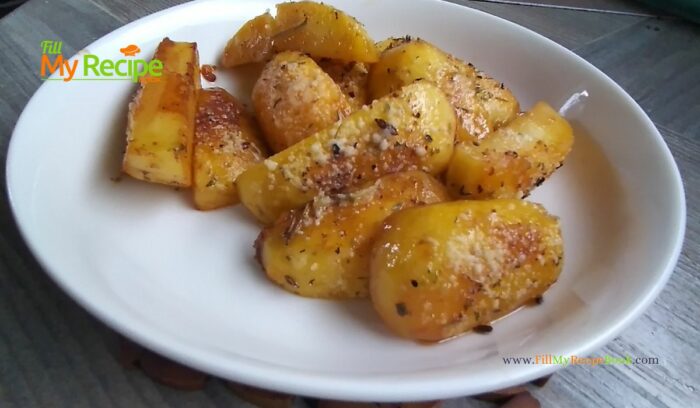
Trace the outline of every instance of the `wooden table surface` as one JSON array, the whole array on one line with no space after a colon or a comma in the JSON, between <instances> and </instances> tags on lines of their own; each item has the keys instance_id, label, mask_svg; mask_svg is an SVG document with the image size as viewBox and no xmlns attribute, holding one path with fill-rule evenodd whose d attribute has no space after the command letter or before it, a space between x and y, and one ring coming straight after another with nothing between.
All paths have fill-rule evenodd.
<instances>
[{"instance_id":1,"label":"wooden table surface","mask_svg":"<svg viewBox=\"0 0 700 408\"><path fill-rule=\"evenodd\" d=\"M575 366L559 371L545 387L533 392L545 407L591 406L596 407L700 407L700 279L698 272L700 253L700 26L674 18L627 15L455 0L468 7L474 7L519 23L556 41L585 58L613 78L644 108L669 144L684 179L688 211L686 241L679 262L665 289L645 314L594 356L606 354L659 357L660 365L606 366ZM13 127L25 104L39 86L37 45L45 38L61 38L64 42L63 53L69 55L109 32L133 20L175 4L180 0L31 0L0 21L0 141L2 193L0 200L0 407L50 406L81 407L136 407L159 406L192 407L222 407L243 404L218 381L211 381L203 391L183 392L156 385L137 371L124 371L115 359L116 335L70 300L42 271L17 232L4 191L6 151ZM608 5L617 10L637 10L641 7L620 1L594 0L595 5ZM447 402L450 407L491 406L473 399L463 398ZM563 3L587 3L583 0L568 0Z\"/></svg>"}]
</instances>

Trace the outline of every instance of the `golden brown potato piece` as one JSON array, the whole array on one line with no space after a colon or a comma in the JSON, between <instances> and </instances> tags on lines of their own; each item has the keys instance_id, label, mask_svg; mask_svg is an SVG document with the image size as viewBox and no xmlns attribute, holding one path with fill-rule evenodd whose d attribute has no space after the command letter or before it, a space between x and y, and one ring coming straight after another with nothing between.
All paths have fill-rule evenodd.
<instances>
[{"instance_id":1,"label":"golden brown potato piece","mask_svg":"<svg viewBox=\"0 0 700 408\"><path fill-rule=\"evenodd\" d=\"M541 184L560 166L572 147L574 138L572 129L568 122L544 102L539 102L528 112L517 118L506 126L496 131L477 146L466 144L456 146L446 177L448 187L456 196L474 199L503 198L522 198L528 195L531 190Z\"/></svg>"},{"instance_id":2,"label":"golden brown potato piece","mask_svg":"<svg viewBox=\"0 0 700 408\"><path fill-rule=\"evenodd\" d=\"M410 170L422 170L432 174L439 174L444 170L452 155L456 122L454 112L444 94L436 86L426 83L416 83L403 88L394 95L375 101L371 105L357 111L329 128L317 133L252 167L239 176L236 182L241 201L261 222L269 224L288 210L302 207L320 192L338 191L376 179L386 174Z\"/></svg>"},{"instance_id":3,"label":"golden brown potato piece","mask_svg":"<svg viewBox=\"0 0 700 408\"><path fill-rule=\"evenodd\" d=\"M382 53L401 44L408 43L415 40L409 35L402 37L390 37L384 40L377 42L376 45L377 50L380 54L380 58Z\"/></svg>"},{"instance_id":4,"label":"golden brown potato piece","mask_svg":"<svg viewBox=\"0 0 700 408\"><path fill-rule=\"evenodd\" d=\"M232 38L227 43L221 61L222 66L228 68L253 62L259 62L267 60L272 54L273 36L276 30L275 19L271 16L269 11L246 22Z\"/></svg>"},{"instance_id":5,"label":"golden brown potato piece","mask_svg":"<svg viewBox=\"0 0 700 408\"><path fill-rule=\"evenodd\" d=\"M317 63L334 81L345 95L353 111L356 110L369 103L369 98L367 84L369 71L368 70L368 64L352 62L344 62L336 60L322 59Z\"/></svg>"},{"instance_id":6,"label":"golden brown potato piece","mask_svg":"<svg viewBox=\"0 0 700 408\"><path fill-rule=\"evenodd\" d=\"M423 40L406 37L386 40L379 44L380 48L384 49L378 62L371 67L369 78L369 91L372 99L386 95L407 84L420 80L425 80L435 83L445 92L456 111L459 124L457 140L471 143L484 138L491 132L507 123L515 117L519 110L518 102L509 90L500 83L490 78L472 66L461 61Z\"/></svg>"},{"instance_id":7,"label":"golden brown potato piece","mask_svg":"<svg viewBox=\"0 0 700 408\"><path fill-rule=\"evenodd\" d=\"M427 80L439 85L444 75L462 70L459 61L427 42L417 39L408 39L403 38L391 38L379 43L379 47L384 48L379 61L370 68L369 88L371 98L376 99L417 80Z\"/></svg>"},{"instance_id":8,"label":"golden brown potato piece","mask_svg":"<svg viewBox=\"0 0 700 408\"><path fill-rule=\"evenodd\" d=\"M328 127L351 112L351 107L337 84L309 57L297 52L283 52L275 56L264 68L252 91L252 100L256 115L269 145L274 152L278 152L294 144L308 136Z\"/></svg>"},{"instance_id":9,"label":"golden brown potato piece","mask_svg":"<svg viewBox=\"0 0 700 408\"><path fill-rule=\"evenodd\" d=\"M246 23L229 41L224 52L222 63L226 68L248 63L266 61L274 52L289 51L298 51L316 58L331 58L349 62L352 61L369 63L376 62L378 58L378 52L373 41L359 22L343 12L325 4L307 1L287 2L278 4L275 19L266 13Z\"/></svg>"},{"instance_id":10,"label":"golden brown potato piece","mask_svg":"<svg viewBox=\"0 0 700 408\"><path fill-rule=\"evenodd\" d=\"M301 209L292 210L280 217L274 225L263 230L256 243L257 258L270 279L287 290L302 296L326 298L353 298L368 297L368 262L372 239L387 216L402 209L449 200L449 196L443 185L433 177L421 171L412 171L387 175L358 189L349 192L329 195L321 194Z\"/></svg>"},{"instance_id":11,"label":"golden brown potato piece","mask_svg":"<svg viewBox=\"0 0 700 408\"><path fill-rule=\"evenodd\" d=\"M309 1L279 3L277 7L276 21L278 25L278 31L274 39L274 47L277 51L296 50L307 53L316 58L330 58L339 60L372 63L378 61L378 54L374 42L369 36L363 26L354 18L328 5Z\"/></svg>"},{"instance_id":12,"label":"golden brown potato piece","mask_svg":"<svg viewBox=\"0 0 700 408\"><path fill-rule=\"evenodd\" d=\"M416 340L437 341L458 335L505 315L538 296L557 280L562 267L563 246L558 219L550 215L539 204L514 200L462 201L437 204L403 210L388 217L373 244L370 266L370 292L373 305L385 323L399 335Z\"/></svg>"},{"instance_id":13,"label":"golden brown potato piece","mask_svg":"<svg viewBox=\"0 0 700 408\"><path fill-rule=\"evenodd\" d=\"M199 90L195 129L193 172L193 196L196 207L201 210L209 210L238 203L239 201L234 182L238 175L253 164L262 161L267 155L267 149L259 138L259 134L254 122L235 98L221 87Z\"/></svg>"},{"instance_id":14,"label":"golden brown potato piece","mask_svg":"<svg viewBox=\"0 0 700 408\"><path fill-rule=\"evenodd\" d=\"M127 145L122 164L123 172L137 179L158 183L179 186L191 186L192 146L196 105L196 93L200 86L199 67L196 43L174 42L166 38L159 44L153 59L159 59L163 65L162 74L158 81L144 83L129 106L127 130Z\"/></svg>"}]
</instances>

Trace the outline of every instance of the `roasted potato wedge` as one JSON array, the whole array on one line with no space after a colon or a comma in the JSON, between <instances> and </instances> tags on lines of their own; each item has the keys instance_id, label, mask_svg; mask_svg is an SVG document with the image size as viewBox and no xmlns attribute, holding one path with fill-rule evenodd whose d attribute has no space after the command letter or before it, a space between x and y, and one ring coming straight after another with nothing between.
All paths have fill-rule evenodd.
<instances>
[{"instance_id":1,"label":"roasted potato wedge","mask_svg":"<svg viewBox=\"0 0 700 408\"><path fill-rule=\"evenodd\" d=\"M362 25L357 20L343 12L325 4L307 1L281 3L277 5L276 21L278 25L278 31L274 39L274 48L278 51L295 50L307 53L316 58L330 58L339 60L372 63L377 61L379 56L374 43Z\"/></svg>"},{"instance_id":2,"label":"roasted potato wedge","mask_svg":"<svg viewBox=\"0 0 700 408\"><path fill-rule=\"evenodd\" d=\"M367 85L369 70L368 64L352 62L344 62L336 60L322 59L317 63L334 81L345 95L353 111L360 108L369 102L369 98Z\"/></svg>"},{"instance_id":3,"label":"roasted potato wedge","mask_svg":"<svg viewBox=\"0 0 700 408\"><path fill-rule=\"evenodd\" d=\"M256 241L257 258L270 279L288 291L307 297L334 298L353 298L368 297L368 262L372 239L387 216L402 209L449 200L449 195L444 186L433 177L421 171L413 171L390 174L359 188L348 192L329 195L321 194L302 208L289 211L279 218L274 225L263 230Z\"/></svg>"},{"instance_id":4,"label":"roasted potato wedge","mask_svg":"<svg viewBox=\"0 0 700 408\"><path fill-rule=\"evenodd\" d=\"M409 34L404 37L390 37L384 40L377 42L376 45L377 51L381 54L389 49L393 48L399 45L413 41L413 39Z\"/></svg>"},{"instance_id":5,"label":"roasted potato wedge","mask_svg":"<svg viewBox=\"0 0 700 408\"><path fill-rule=\"evenodd\" d=\"M351 112L351 108L339 86L318 66L314 60L300 53L291 51L277 54L264 68L252 91L252 100L256 115L265 135L268 144L274 152L279 152L308 136L328 127Z\"/></svg>"},{"instance_id":6,"label":"roasted potato wedge","mask_svg":"<svg viewBox=\"0 0 700 408\"><path fill-rule=\"evenodd\" d=\"M254 62L260 62L269 59L272 55L273 36L276 30L276 26L275 19L271 16L269 11L246 22L232 38L226 44L221 61L223 67L228 68Z\"/></svg>"},{"instance_id":7,"label":"roasted potato wedge","mask_svg":"<svg viewBox=\"0 0 700 408\"><path fill-rule=\"evenodd\" d=\"M430 81L438 85L442 82L445 75L453 72L466 71L456 59L426 41L401 37L403 38L390 38L379 43L378 47L383 49L379 61L370 68L369 81L370 98L375 99L381 97L417 80L425 80Z\"/></svg>"},{"instance_id":8,"label":"roasted potato wedge","mask_svg":"<svg viewBox=\"0 0 700 408\"><path fill-rule=\"evenodd\" d=\"M544 102L539 102L528 112L517 118L485 139L477 146L466 144L456 146L446 177L447 185L455 196L473 199L506 198L522 198L528 195L531 190L543 182L560 166L572 147L574 138L572 129L568 122Z\"/></svg>"},{"instance_id":9,"label":"roasted potato wedge","mask_svg":"<svg viewBox=\"0 0 700 408\"><path fill-rule=\"evenodd\" d=\"M127 130L127 145L122 164L123 172L137 179L158 183L179 186L190 186L192 181L192 146L194 131L194 119L196 107L196 93L201 86L200 81L198 56L196 43L174 42L166 37L159 45L153 57L163 63L162 74L158 81L143 83L129 106Z\"/></svg>"},{"instance_id":10,"label":"roasted potato wedge","mask_svg":"<svg viewBox=\"0 0 700 408\"><path fill-rule=\"evenodd\" d=\"M267 149L261 141L259 133L254 121L235 98L225 90L220 88L211 88L199 90L195 127L193 169L193 198L196 207L201 210L209 210L238 203L238 195L234 184L235 180L245 169L267 157Z\"/></svg>"},{"instance_id":11,"label":"roasted potato wedge","mask_svg":"<svg viewBox=\"0 0 700 408\"><path fill-rule=\"evenodd\" d=\"M373 305L385 323L397 334L412 339L426 341L438 341L463 333L507 314L538 296L557 280L562 268L563 245L558 219L550 215L540 205L520 200L507 199L486 201L460 201L437 204L403 210L388 217L374 241L370 264L370 292Z\"/></svg>"},{"instance_id":12,"label":"roasted potato wedge","mask_svg":"<svg viewBox=\"0 0 700 408\"><path fill-rule=\"evenodd\" d=\"M390 173L411 170L421 170L434 174L442 173L452 155L456 122L453 109L444 95L438 88L426 82L410 85L357 111L327 129L317 133L252 167L238 177L236 184L242 202L262 223L269 224L287 210L301 207L319 193L337 191L373 180Z\"/></svg>"},{"instance_id":13,"label":"roasted potato wedge","mask_svg":"<svg viewBox=\"0 0 700 408\"><path fill-rule=\"evenodd\" d=\"M369 91L372 99L384 96L407 84L420 80L425 80L435 83L445 92L456 111L459 124L456 140L470 143L483 139L491 132L507 123L515 117L519 110L519 104L511 92L500 83L487 76L472 66L461 61L423 40L406 37L386 40L379 44L380 48L384 49L378 62L371 67L368 82Z\"/></svg>"},{"instance_id":14,"label":"roasted potato wedge","mask_svg":"<svg viewBox=\"0 0 700 408\"><path fill-rule=\"evenodd\" d=\"M353 61L371 63L377 61L379 55L374 43L362 25L352 17L326 4L307 1L279 3L276 7L276 18L266 13L246 23L228 42L222 60L222 66L229 67L254 62L266 61L274 52L289 51L298 51L316 58L331 58L349 62Z\"/></svg>"}]
</instances>

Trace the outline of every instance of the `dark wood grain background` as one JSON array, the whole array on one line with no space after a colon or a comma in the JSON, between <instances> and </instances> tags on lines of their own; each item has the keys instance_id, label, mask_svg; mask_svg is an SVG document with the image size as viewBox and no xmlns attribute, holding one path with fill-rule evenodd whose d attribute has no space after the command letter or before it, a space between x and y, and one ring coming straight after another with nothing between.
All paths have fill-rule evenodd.
<instances>
[{"instance_id":1,"label":"dark wood grain background","mask_svg":"<svg viewBox=\"0 0 700 408\"><path fill-rule=\"evenodd\" d=\"M700 43L700 27L676 18L613 14L455 0L464 6L477 8L521 24L564 45L606 72L640 103L662 133L680 167L687 195L688 217L685 245L676 269L664 291L645 314L597 354L659 357L660 365L570 367L558 372L545 387L534 392L545 407L589 406L594 407L700 407L700 279L698 275L700 260ZM12 129L23 107L41 83L35 73L39 64L36 46L44 38L61 38L64 42L64 54L70 55L105 34L133 20L175 4L178 0L141 1L137 0L31 0L0 20L0 179L4 187L0 200L0 407L138 407L161 406L188 407L222 407L243 404L219 382L211 381L203 391L187 392L172 390L153 383L137 371L125 371L115 359L116 337L57 288L41 270L19 236L5 197L5 160ZM595 0L598 7L656 14L631 2ZM450 407L490 406L482 402L464 398L447 402ZM584 4L586 0L569 0L564 3Z\"/></svg>"}]
</instances>

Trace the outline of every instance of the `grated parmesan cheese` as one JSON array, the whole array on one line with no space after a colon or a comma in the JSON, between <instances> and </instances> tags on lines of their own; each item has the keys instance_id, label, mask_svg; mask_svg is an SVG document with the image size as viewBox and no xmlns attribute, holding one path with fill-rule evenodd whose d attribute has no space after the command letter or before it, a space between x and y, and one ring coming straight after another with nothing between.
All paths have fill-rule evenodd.
<instances>
[{"instance_id":1,"label":"grated parmesan cheese","mask_svg":"<svg viewBox=\"0 0 700 408\"><path fill-rule=\"evenodd\" d=\"M484 284L490 284L499 280L505 271L505 264L508 253L502 242L489 236L481 228L474 228L465 233L454 236L447 242L446 251L446 255L451 266L454 270L463 273L472 280Z\"/></svg>"},{"instance_id":2,"label":"grated parmesan cheese","mask_svg":"<svg viewBox=\"0 0 700 408\"><path fill-rule=\"evenodd\" d=\"M269 159L265 159L263 163L265 163L264 164L268 170L273 171L277 169L278 165L278 163L274 161Z\"/></svg>"},{"instance_id":3,"label":"grated parmesan cheese","mask_svg":"<svg viewBox=\"0 0 700 408\"><path fill-rule=\"evenodd\" d=\"M386 139L382 139L380 143L379 142L379 147L381 151L384 151L388 149L389 147L389 143Z\"/></svg>"},{"instance_id":4,"label":"grated parmesan cheese","mask_svg":"<svg viewBox=\"0 0 700 408\"><path fill-rule=\"evenodd\" d=\"M312 159L316 162L320 164L324 164L326 163L328 159L327 155L324 151L320 144L320 143L317 142L313 144L312 143L311 150Z\"/></svg>"}]
</instances>

